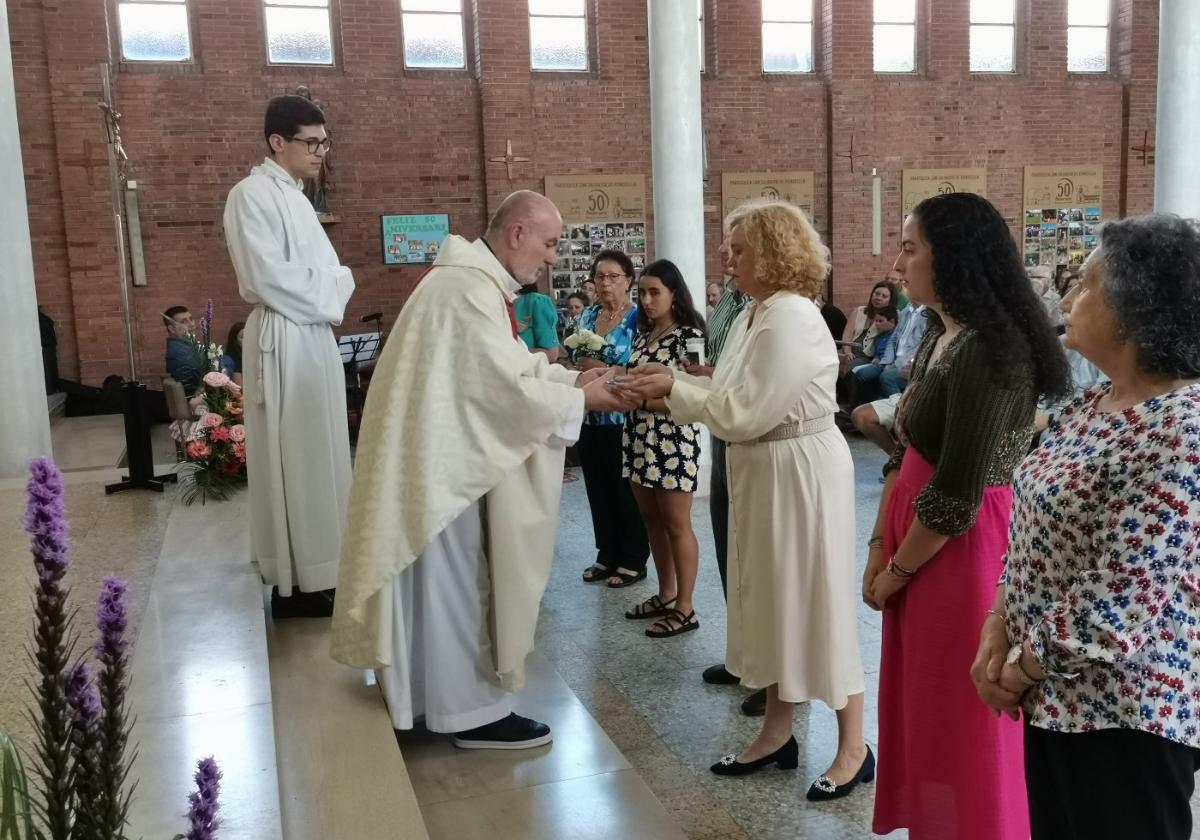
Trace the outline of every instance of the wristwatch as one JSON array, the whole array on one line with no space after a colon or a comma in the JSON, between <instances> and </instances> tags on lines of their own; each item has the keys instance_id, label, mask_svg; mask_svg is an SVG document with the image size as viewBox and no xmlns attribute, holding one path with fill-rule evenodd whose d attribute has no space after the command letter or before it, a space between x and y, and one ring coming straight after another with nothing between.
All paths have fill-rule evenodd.
<instances>
[{"instance_id":1,"label":"wristwatch","mask_svg":"<svg viewBox=\"0 0 1200 840\"><path fill-rule=\"evenodd\" d=\"M1010 650L1006 658L1006 664L1015 666L1019 676L1023 683L1028 687L1036 685L1039 681L1032 678L1026 671L1021 663L1021 658L1023 651L1023 644L1016 644Z\"/></svg>"}]
</instances>

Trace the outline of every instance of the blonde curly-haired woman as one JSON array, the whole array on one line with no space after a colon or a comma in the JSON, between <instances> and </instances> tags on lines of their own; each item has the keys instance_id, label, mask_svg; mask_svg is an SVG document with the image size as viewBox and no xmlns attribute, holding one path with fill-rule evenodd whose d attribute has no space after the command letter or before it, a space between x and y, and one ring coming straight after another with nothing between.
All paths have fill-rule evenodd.
<instances>
[{"instance_id":1,"label":"blonde curly-haired woman","mask_svg":"<svg viewBox=\"0 0 1200 840\"><path fill-rule=\"evenodd\" d=\"M718 775L745 775L772 764L788 770L798 766L798 746L792 733L794 704L817 698L837 710L839 741L836 759L808 791L810 801L840 798L874 776L874 759L862 736L864 682L857 637L853 461L845 441L834 423L839 358L813 296L820 292L829 269L829 252L801 210L778 201L753 207L732 227L730 270L741 290L757 301L735 321L712 380L652 366L630 371L627 392L638 400L664 398L675 423L702 422L728 443L726 461L730 499L727 668L748 688L767 688L767 711L759 737L739 754L726 756L710 768Z\"/></svg>"}]
</instances>

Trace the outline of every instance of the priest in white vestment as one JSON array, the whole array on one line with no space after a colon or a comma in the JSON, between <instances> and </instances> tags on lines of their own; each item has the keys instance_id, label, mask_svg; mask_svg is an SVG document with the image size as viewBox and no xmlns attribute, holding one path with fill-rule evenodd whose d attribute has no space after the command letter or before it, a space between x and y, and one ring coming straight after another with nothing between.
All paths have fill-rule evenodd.
<instances>
[{"instance_id":1,"label":"priest in white vestment","mask_svg":"<svg viewBox=\"0 0 1200 840\"><path fill-rule=\"evenodd\" d=\"M548 726L512 713L507 692L520 689L552 560L565 450L579 435L585 410L621 410L627 406L614 395L604 370L582 374L549 364L544 354L531 353L518 338L511 304L518 290L555 262L562 221L553 204L539 194L522 191L504 200L483 238L474 242L450 235L433 266L405 304L373 376L359 440L346 537L343 546L333 627L333 657L355 667L376 669L395 729L410 729L420 717L429 731L452 733L458 747L520 749L549 742Z\"/></svg>"},{"instance_id":2,"label":"priest in white vestment","mask_svg":"<svg viewBox=\"0 0 1200 840\"><path fill-rule=\"evenodd\" d=\"M246 444L251 551L264 581L272 586L272 615L279 617L330 616L350 483L350 460L343 365L332 327L339 325L354 287L351 271L341 264L301 186L304 178L314 177L329 146L321 110L300 95L273 98L267 108L264 132L271 154L230 192L224 213L224 232L243 298L255 307L247 320L243 347Z\"/></svg>"}]
</instances>

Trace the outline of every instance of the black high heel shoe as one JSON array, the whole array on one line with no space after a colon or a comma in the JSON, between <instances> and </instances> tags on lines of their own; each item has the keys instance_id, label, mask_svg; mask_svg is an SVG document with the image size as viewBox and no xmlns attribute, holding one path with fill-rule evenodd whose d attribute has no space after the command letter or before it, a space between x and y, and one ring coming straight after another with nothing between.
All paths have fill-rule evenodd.
<instances>
[{"instance_id":1,"label":"black high heel shoe","mask_svg":"<svg viewBox=\"0 0 1200 840\"><path fill-rule=\"evenodd\" d=\"M781 748L774 752L753 762L743 763L737 761L735 754L727 755L709 768L716 775L727 776L742 776L752 774L763 768L772 764L777 764L779 769L796 769L798 765L798 745L793 735Z\"/></svg>"},{"instance_id":2,"label":"black high heel shoe","mask_svg":"<svg viewBox=\"0 0 1200 840\"><path fill-rule=\"evenodd\" d=\"M865 783L872 782L875 776L875 758L868 745L867 755L855 776L847 783L839 785L823 775L814 782L807 792L806 797L809 801L820 802L846 797L860 782Z\"/></svg>"}]
</instances>

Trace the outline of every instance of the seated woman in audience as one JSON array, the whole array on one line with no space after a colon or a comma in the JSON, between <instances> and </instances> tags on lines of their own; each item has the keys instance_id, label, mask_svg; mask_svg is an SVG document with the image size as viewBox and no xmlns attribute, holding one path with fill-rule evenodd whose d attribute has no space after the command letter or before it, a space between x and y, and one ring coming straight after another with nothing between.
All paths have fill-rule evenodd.
<instances>
[{"instance_id":1,"label":"seated woman in audience","mask_svg":"<svg viewBox=\"0 0 1200 840\"><path fill-rule=\"evenodd\" d=\"M1004 578L986 615L972 676L984 701L995 713L1024 711L1025 778L1033 840L1104 840L1127 837L1184 840L1192 836L1191 796L1200 759L1200 679L1198 675L1200 610L1200 457L1200 346L1194 341L1194 314L1200 307L1200 223L1171 216L1148 216L1111 222L1101 228L1099 249L1086 262L1082 288L1066 295L1066 344L1102 369L1111 382L1078 398L1053 419L1041 446L1022 463L1014 479L1014 507Z\"/></svg>"},{"instance_id":2,"label":"seated woman in audience","mask_svg":"<svg viewBox=\"0 0 1200 840\"><path fill-rule=\"evenodd\" d=\"M587 412L577 445L592 519L597 552L596 562L583 572L584 582L606 582L612 589L627 586L645 578L649 547L645 526L629 482L622 474L622 435L626 415L613 412ZM637 311L629 297L634 269L630 258L618 250L603 250L593 259L589 281L598 289L599 303L585 309L580 318L579 328L600 335L606 343L598 352L581 349L573 352L573 363L583 371L599 367L624 367L629 362L637 332Z\"/></svg>"},{"instance_id":3,"label":"seated woman in audience","mask_svg":"<svg viewBox=\"0 0 1200 840\"><path fill-rule=\"evenodd\" d=\"M691 523L691 506L699 475L700 427L694 424L678 424L668 416L662 399L643 401L640 408L627 414L623 437L623 475L632 482L634 495L646 525L660 591L625 614L628 618L660 618L645 631L651 638L665 638L698 628L692 601L698 569L698 542ZM704 339L704 321L694 307L689 291L678 267L668 260L658 260L645 267L639 281L638 306L638 332L628 368L653 363L681 369L687 357L687 341Z\"/></svg>"},{"instance_id":4,"label":"seated woman in audience","mask_svg":"<svg viewBox=\"0 0 1200 840\"><path fill-rule=\"evenodd\" d=\"M745 775L772 764L787 769L797 768L799 748L792 732L794 704L817 698L837 710L838 748L832 764L807 792L813 801L840 798L874 777L874 759L862 736L864 678L859 655L855 596L853 463L845 439L834 423L838 355L813 298L819 292L829 269L829 252L803 213L794 206L775 201L754 208L732 226L730 268L739 288L756 302L735 322L711 380L652 365L632 370L627 393L638 399L666 398L666 406L676 423L702 422L728 444L726 456L730 499L730 540L727 575L728 609L726 668L749 688L767 688L766 716L758 737L738 754L724 757L710 768L717 775Z\"/></svg>"},{"instance_id":5,"label":"seated woman in audience","mask_svg":"<svg viewBox=\"0 0 1200 840\"><path fill-rule=\"evenodd\" d=\"M895 285L887 280L882 280L875 284L870 293L867 304L855 308L848 317L843 337L840 374L844 375L857 366L870 363L875 354L874 341L878 331L875 321L878 312L886 307L895 307L897 302Z\"/></svg>"},{"instance_id":6,"label":"seated woman in audience","mask_svg":"<svg viewBox=\"0 0 1200 840\"><path fill-rule=\"evenodd\" d=\"M1028 840L1029 826L1023 787L1020 725L998 720L979 704L968 673L977 651L975 636L980 616L991 606L1006 546L1013 470L1028 451L1038 394L1062 394L1069 386L1066 361L1044 308L1027 280L1019 252L1005 220L987 200L970 193L937 195L918 204L903 225L901 252L894 267L907 278L909 297L929 310L929 326L912 366L913 378L900 403L897 423L901 442L890 459L863 580L863 601L884 612L879 697L879 775L873 829L882 835L906 826L911 840Z\"/></svg>"},{"instance_id":7,"label":"seated woman in audience","mask_svg":"<svg viewBox=\"0 0 1200 840\"><path fill-rule=\"evenodd\" d=\"M581 292L576 291L568 295L565 312L559 322L559 328L560 340L564 340L578 331L580 319L584 310L590 305L586 296Z\"/></svg>"},{"instance_id":8,"label":"seated woman in audience","mask_svg":"<svg viewBox=\"0 0 1200 840\"><path fill-rule=\"evenodd\" d=\"M537 291L537 283L533 283L522 286L513 304L519 337L531 351L543 353L552 362L557 360L559 352L559 345L557 329L558 315L552 298Z\"/></svg>"},{"instance_id":9,"label":"seated woman in audience","mask_svg":"<svg viewBox=\"0 0 1200 840\"><path fill-rule=\"evenodd\" d=\"M221 370L240 386L242 382L242 344L245 327L245 321L234 322L229 331L228 336L220 362Z\"/></svg>"}]
</instances>

